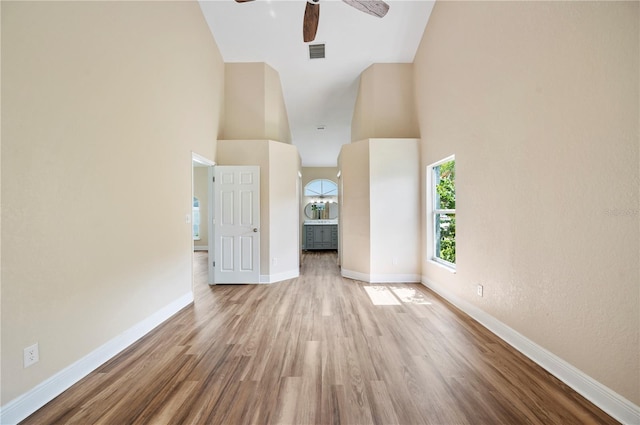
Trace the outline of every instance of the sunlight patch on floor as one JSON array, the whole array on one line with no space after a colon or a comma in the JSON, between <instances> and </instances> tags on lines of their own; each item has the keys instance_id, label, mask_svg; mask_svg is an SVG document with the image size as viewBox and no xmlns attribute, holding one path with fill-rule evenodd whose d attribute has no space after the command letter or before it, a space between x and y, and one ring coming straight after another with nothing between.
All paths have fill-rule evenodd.
<instances>
[{"instance_id":1,"label":"sunlight patch on floor","mask_svg":"<svg viewBox=\"0 0 640 425\"><path fill-rule=\"evenodd\" d=\"M373 304L377 306L388 305L401 305L401 303L392 293L389 289L384 286L363 286L366 292Z\"/></svg>"},{"instance_id":2,"label":"sunlight patch on floor","mask_svg":"<svg viewBox=\"0 0 640 425\"><path fill-rule=\"evenodd\" d=\"M370 286L363 286L373 305L379 306L392 305L401 305L401 303L423 305L431 305L423 293L412 287L397 286L368 285Z\"/></svg>"},{"instance_id":3,"label":"sunlight patch on floor","mask_svg":"<svg viewBox=\"0 0 640 425\"><path fill-rule=\"evenodd\" d=\"M426 298L424 294L414 288L410 287L396 286L389 287L393 292L402 302L407 303L425 305L430 305L431 303Z\"/></svg>"}]
</instances>

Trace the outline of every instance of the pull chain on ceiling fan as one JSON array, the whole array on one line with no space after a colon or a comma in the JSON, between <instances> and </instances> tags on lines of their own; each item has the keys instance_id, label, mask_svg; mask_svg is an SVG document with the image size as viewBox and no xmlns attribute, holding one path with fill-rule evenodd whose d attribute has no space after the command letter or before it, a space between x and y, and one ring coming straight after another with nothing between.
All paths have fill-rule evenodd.
<instances>
[{"instance_id":1,"label":"pull chain on ceiling fan","mask_svg":"<svg viewBox=\"0 0 640 425\"><path fill-rule=\"evenodd\" d=\"M317 30L319 19L319 0L307 0L303 22L303 38L304 42L314 41ZM389 5L381 0L342 0L347 4L365 13L381 18L385 16L389 9ZM254 0L235 0L236 2L241 3L253 1Z\"/></svg>"}]
</instances>

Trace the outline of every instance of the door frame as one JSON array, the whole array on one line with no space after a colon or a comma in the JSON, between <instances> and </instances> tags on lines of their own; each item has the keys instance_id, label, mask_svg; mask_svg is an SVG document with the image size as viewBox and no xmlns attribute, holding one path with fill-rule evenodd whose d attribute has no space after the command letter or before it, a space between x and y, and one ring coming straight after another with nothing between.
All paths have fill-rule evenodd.
<instances>
[{"instance_id":1,"label":"door frame","mask_svg":"<svg viewBox=\"0 0 640 425\"><path fill-rule=\"evenodd\" d=\"M191 196L189 202L189 218L188 223L190 224L189 231L190 243L191 273L192 293L195 293L194 269L193 265L194 261L194 247L195 245L193 239L193 209L194 185L194 172L195 164L207 167L210 169L217 164L215 162L201 155L191 151ZM206 218L209 230L212 225L211 220L213 201L213 199L208 199L208 216ZM211 198L213 182L209 181L207 190L208 194L208 198ZM209 251L211 248L211 243L209 243ZM210 251L208 255L212 255Z\"/></svg>"}]
</instances>

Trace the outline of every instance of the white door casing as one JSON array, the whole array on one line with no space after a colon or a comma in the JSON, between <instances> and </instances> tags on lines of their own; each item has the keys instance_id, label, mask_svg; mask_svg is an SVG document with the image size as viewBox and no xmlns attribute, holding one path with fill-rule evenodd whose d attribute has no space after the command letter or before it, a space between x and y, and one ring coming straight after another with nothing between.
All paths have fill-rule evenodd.
<instances>
[{"instance_id":1,"label":"white door casing","mask_svg":"<svg viewBox=\"0 0 640 425\"><path fill-rule=\"evenodd\" d=\"M214 185L214 252L213 260L214 280L215 284L236 284L259 283L260 271L259 267L260 261L260 166L216 166L214 172L215 176Z\"/></svg>"},{"instance_id":2,"label":"white door casing","mask_svg":"<svg viewBox=\"0 0 640 425\"><path fill-rule=\"evenodd\" d=\"M208 285L215 285L215 271L213 266L214 262L215 250L215 201L214 203L215 192L213 183L215 175L215 166L208 167L208 218L207 216L208 224Z\"/></svg>"}]
</instances>

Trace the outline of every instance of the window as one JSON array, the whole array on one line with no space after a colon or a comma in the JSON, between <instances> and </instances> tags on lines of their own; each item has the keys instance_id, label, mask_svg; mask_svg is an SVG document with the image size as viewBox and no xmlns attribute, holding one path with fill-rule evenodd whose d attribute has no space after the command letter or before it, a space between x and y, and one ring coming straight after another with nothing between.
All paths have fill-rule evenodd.
<instances>
[{"instance_id":1,"label":"window","mask_svg":"<svg viewBox=\"0 0 640 425\"><path fill-rule=\"evenodd\" d=\"M433 225L432 258L435 261L451 268L455 268L456 260L456 213L455 204L456 200L455 187L455 157L450 157L431 166L431 180L432 220Z\"/></svg>"},{"instance_id":2,"label":"window","mask_svg":"<svg viewBox=\"0 0 640 425\"><path fill-rule=\"evenodd\" d=\"M321 179L310 181L305 187L304 190L304 196L313 197L326 197L337 196L338 192L337 184L331 180Z\"/></svg>"},{"instance_id":3,"label":"window","mask_svg":"<svg viewBox=\"0 0 640 425\"><path fill-rule=\"evenodd\" d=\"M199 202L198 198L194 197L193 200L193 212L192 216L193 232L193 240L200 240L200 213Z\"/></svg>"}]
</instances>

